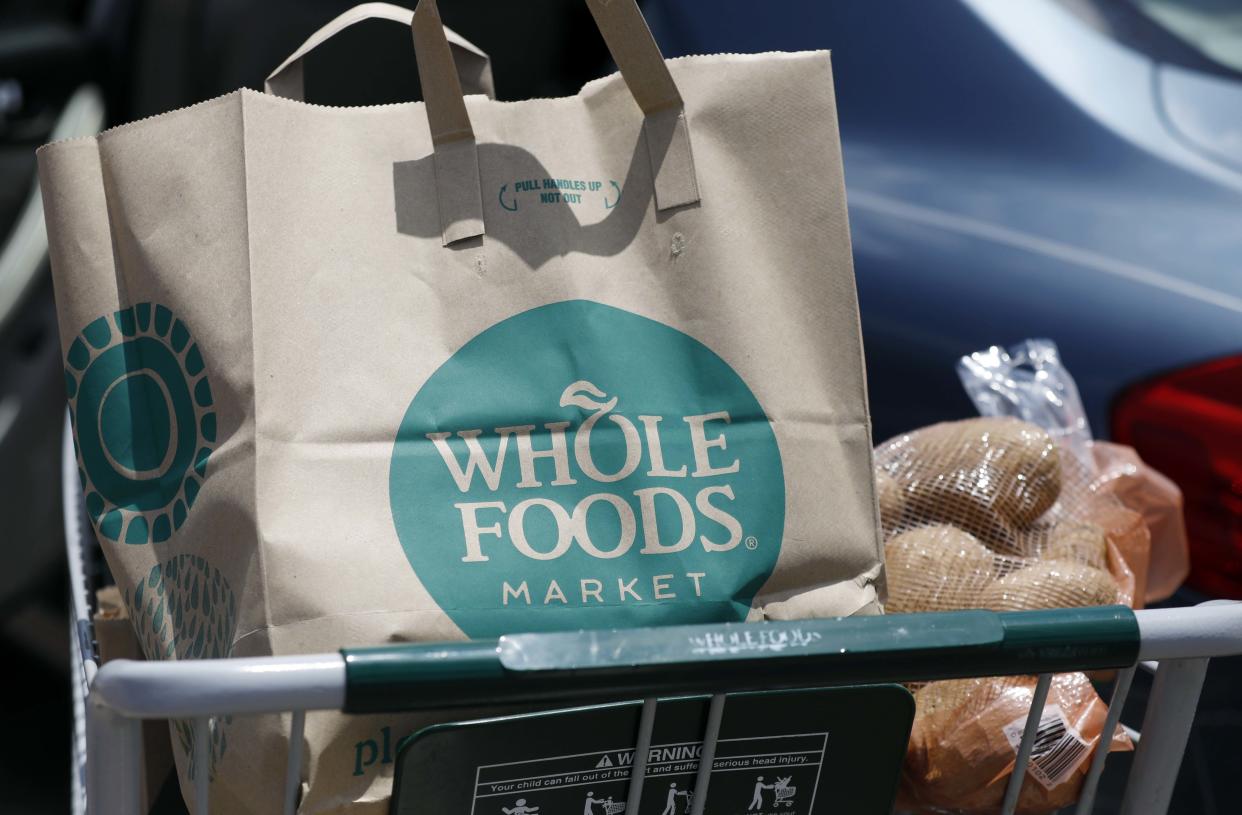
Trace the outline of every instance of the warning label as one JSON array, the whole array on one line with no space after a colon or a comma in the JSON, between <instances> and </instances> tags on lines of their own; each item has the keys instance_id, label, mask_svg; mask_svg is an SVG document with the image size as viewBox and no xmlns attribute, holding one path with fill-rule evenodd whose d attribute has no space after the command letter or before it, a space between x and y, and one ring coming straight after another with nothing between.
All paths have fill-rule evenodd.
<instances>
[{"instance_id":1,"label":"warning label","mask_svg":"<svg viewBox=\"0 0 1242 815\"><path fill-rule=\"evenodd\" d=\"M620 747L616 749L477 766L471 815L620 815L625 812L631 769L634 759L633 748ZM827 732L725 739L718 741L706 807L713 815L798 815L811 812L828 738ZM699 742L653 745L649 751L639 815L688 815L692 809L701 750Z\"/></svg>"},{"instance_id":2,"label":"warning label","mask_svg":"<svg viewBox=\"0 0 1242 815\"><path fill-rule=\"evenodd\" d=\"M632 761L632 751L619 750L562 756L478 767L476 771L475 800L474 812L480 812L480 800L485 799L501 799L527 793L557 791L592 785L617 793L610 784L620 784L619 798L623 798L630 774L629 765ZM506 808L521 807L524 812L509 812L493 806L482 810L493 815L527 815L538 810L530 809L534 802L530 800L519 802L515 800L504 804ZM619 763L619 756L627 757L624 764ZM602 808L597 811L602 814L606 811ZM546 804L549 800L539 796Z\"/></svg>"}]
</instances>

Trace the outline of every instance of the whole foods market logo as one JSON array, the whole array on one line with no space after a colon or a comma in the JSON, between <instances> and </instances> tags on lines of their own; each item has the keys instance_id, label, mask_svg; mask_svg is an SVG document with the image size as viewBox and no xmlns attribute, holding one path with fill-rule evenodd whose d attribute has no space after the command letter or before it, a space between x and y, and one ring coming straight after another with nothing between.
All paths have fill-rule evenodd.
<instances>
[{"instance_id":1,"label":"whole foods market logo","mask_svg":"<svg viewBox=\"0 0 1242 815\"><path fill-rule=\"evenodd\" d=\"M714 352L679 330L622 310L587 301L569 301L536 308L503 321L470 340L426 381L409 407L396 437L390 475L390 496L396 532L414 571L438 604L471 637L493 636L507 631L741 620L777 561L784 524L784 479L774 434L761 407L742 379Z\"/></svg>"},{"instance_id":2,"label":"whole foods market logo","mask_svg":"<svg viewBox=\"0 0 1242 815\"><path fill-rule=\"evenodd\" d=\"M198 494L216 438L216 413L202 355L186 326L161 304L141 303L92 321L71 344L66 359L65 380L87 510L102 537L134 545L165 542L183 523Z\"/></svg>"}]
</instances>

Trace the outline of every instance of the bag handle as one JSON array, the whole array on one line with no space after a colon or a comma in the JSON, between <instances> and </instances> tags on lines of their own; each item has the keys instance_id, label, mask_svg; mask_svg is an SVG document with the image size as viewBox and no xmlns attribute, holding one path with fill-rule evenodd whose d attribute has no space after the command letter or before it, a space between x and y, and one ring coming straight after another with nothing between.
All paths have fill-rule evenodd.
<instances>
[{"instance_id":1,"label":"bag handle","mask_svg":"<svg viewBox=\"0 0 1242 815\"><path fill-rule=\"evenodd\" d=\"M444 245L485 234L476 142L464 99L461 79L485 75L488 87L492 81L487 56L441 24L436 0L419 0L414 12L384 3L369 3L348 10L314 34L267 78L267 92L300 100L303 91L302 58L321 43L358 21L375 17L411 23L422 92L432 140L435 182ZM663 211L700 201L683 100L635 0L585 0L609 50L644 117L643 134L648 151L657 210ZM472 54L476 61L463 63L463 54ZM475 68L479 56L484 61L482 70Z\"/></svg>"},{"instance_id":2,"label":"bag handle","mask_svg":"<svg viewBox=\"0 0 1242 815\"><path fill-rule=\"evenodd\" d=\"M411 25L414 13L408 9L385 2L371 2L354 7L341 14L314 33L267 77L264 92L304 102L304 85L303 60L306 55L345 29L365 20L376 19L393 21L407 26ZM495 99L493 77L490 60L486 53L450 29L445 28L443 32L452 54L451 58L467 92L482 94Z\"/></svg>"},{"instance_id":3,"label":"bag handle","mask_svg":"<svg viewBox=\"0 0 1242 815\"><path fill-rule=\"evenodd\" d=\"M645 117L643 130L649 153L656 207L660 211L697 203L700 199L683 99L635 0L587 0L590 11L621 74Z\"/></svg>"},{"instance_id":4,"label":"bag handle","mask_svg":"<svg viewBox=\"0 0 1242 815\"><path fill-rule=\"evenodd\" d=\"M588 6L612 56L644 117L643 132L649 155L657 210L666 210L700 201L683 101L635 0L587 0ZM485 234L476 142L435 0L420 0L414 12L412 27L421 85L434 147L435 180L444 245Z\"/></svg>"}]
</instances>

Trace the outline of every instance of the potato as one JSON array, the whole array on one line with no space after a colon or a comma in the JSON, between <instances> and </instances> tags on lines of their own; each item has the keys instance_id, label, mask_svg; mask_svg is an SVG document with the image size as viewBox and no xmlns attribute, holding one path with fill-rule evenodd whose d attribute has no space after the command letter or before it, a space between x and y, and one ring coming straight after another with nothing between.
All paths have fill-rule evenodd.
<instances>
[{"instance_id":1,"label":"potato","mask_svg":"<svg viewBox=\"0 0 1242 815\"><path fill-rule=\"evenodd\" d=\"M1061 560L1037 561L998 580L986 588L980 596L980 606L995 611L1013 611L1110 605L1118 601L1117 586L1111 575L1104 571L1077 562Z\"/></svg>"},{"instance_id":2,"label":"potato","mask_svg":"<svg viewBox=\"0 0 1242 815\"><path fill-rule=\"evenodd\" d=\"M885 549L889 597L886 608L889 613L904 613L949 610L973 607L981 592L993 580L994 554L972 535L951 525L934 525L913 529L897 535L887 542Z\"/></svg>"},{"instance_id":3,"label":"potato","mask_svg":"<svg viewBox=\"0 0 1242 815\"><path fill-rule=\"evenodd\" d=\"M999 811L1016 755L1004 732L1006 726L1025 717L1033 700L1036 677L996 677L933 682L916 691L916 713L902 777L898 811L978 813L993 813ZM1090 743L1096 742L1102 733L1106 709L1082 673L1056 675L1052 681L1045 711L1057 706L1067 721ZM1016 812L1026 815L1054 812L1075 802L1090 763L1085 756L1072 773L1050 789L1029 776L1023 786ZM1113 749L1130 749L1129 741L1122 738L1113 741Z\"/></svg>"},{"instance_id":4,"label":"potato","mask_svg":"<svg viewBox=\"0 0 1242 815\"><path fill-rule=\"evenodd\" d=\"M973 678L933 682L920 689L915 695L916 711L903 777L916 799L934 806L953 807L989 788L995 777L1006 777L1014 755L1003 735L1003 726L1022 712L1017 708L1025 696L1030 695L1022 685L1026 678ZM1014 700L1007 699L1006 694L1014 695Z\"/></svg>"},{"instance_id":5,"label":"potato","mask_svg":"<svg viewBox=\"0 0 1242 815\"><path fill-rule=\"evenodd\" d=\"M1054 505L1061 491L1062 475L1057 446L1046 432L1031 424L1014 419L988 417L935 425L910 435L909 467L898 476L911 506L934 520L948 521L986 536L996 536L997 528L1028 527Z\"/></svg>"},{"instance_id":6,"label":"potato","mask_svg":"<svg viewBox=\"0 0 1242 815\"><path fill-rule=\"evenodd\" d=\"M923 729L929 728L946 733L961 725L965 717L977 715L995 703L996 699L1015 683L1015 679L1009 678L971 678L935 681L925 685L915 692L916 710L916 723Z\"/></svg>"},{"instance_id":7,"label":"potato","mask_svg":"<svg viewBox=\"0 0 1242 815\"><path fill-rule=\"evenodd\" d=\"M901 521L905 506L905 497L900 485L893 477L883 470L877 470L875 476L877 496L882 524L886 528L893 528Z\"/></svg>"},{"instance_id":8,"label":"potato","mask_svg":"<svg viewBox=\"0 0 1242 815\"><path fill-rule=\"evenodd\" d=\"M1094 524L1063 521L1054 526L1049 532L1048 539L1040 554L1042 560L1063 560L1081 563L1102 570L1107 570L1107 539L1103 529Z\"/></svg>"}]
</instances>

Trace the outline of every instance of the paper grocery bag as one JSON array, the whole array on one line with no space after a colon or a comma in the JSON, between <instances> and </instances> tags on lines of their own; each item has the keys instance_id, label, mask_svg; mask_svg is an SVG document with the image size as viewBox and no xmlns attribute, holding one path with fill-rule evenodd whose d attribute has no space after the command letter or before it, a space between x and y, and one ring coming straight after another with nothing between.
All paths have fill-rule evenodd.
<instances>
[{"instance_id":1,"label":"paper grocery bag","mask_svg":"<svg viewBox=\"0 0 1242 815\"><path fill-rule=\"evenodd\" d=\"M87 506L149 657L175 659L319 652L374 643L494 637L504 632L877 613L882 595L881 553L871 473L871 444L830 63L827 52L728 55L662 60L632 0L589 0L621 74L593 81L574 97L507 103L462 94L434 3L423 0L412 20L425 102L338 109L301 102L301 56L335 29L329 26L272 75L268 94L245 90L86 138L45 146L39 156L69 396ZM384 813L397 741L433 716L353 717L325 713L308 716L300 813ZM289 717L219 717L212 726L210 756L191 760L193 722L172 727L183 785L208 772L214 813L271 813L280 809Z\"/></svg>"}]
</instances>

